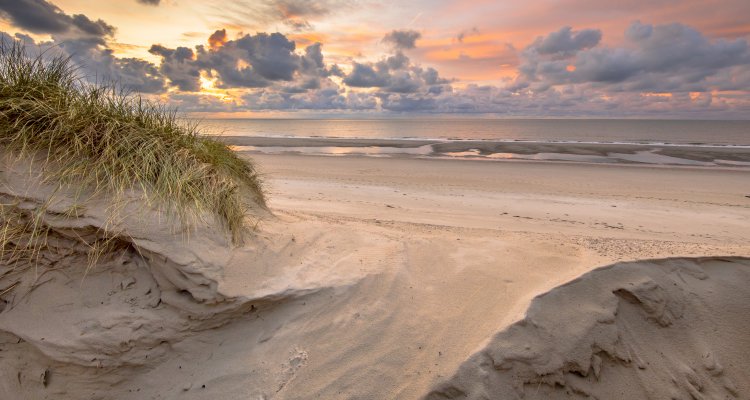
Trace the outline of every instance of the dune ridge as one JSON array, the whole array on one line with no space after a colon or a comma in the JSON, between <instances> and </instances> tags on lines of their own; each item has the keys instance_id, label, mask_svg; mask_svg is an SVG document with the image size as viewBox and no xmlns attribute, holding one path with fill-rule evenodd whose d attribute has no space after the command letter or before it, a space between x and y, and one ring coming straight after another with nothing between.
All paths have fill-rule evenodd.
<instances>
[{"instance_id":1,"label":"dune ridge","mask_svg":"<svg viewBox=\"0 0 750 400\"><path fill-rule=\"evenodd\" d=\"M16 214L24 218L38 218L46 236L31 257L19 258L6 248L0 260L0 390L12 398L141 398L139 382L149 377L149 372L184 353L185 339L198 340L192 349L199 354L210 354L215 348L201 343L207 337L228 335L221 327L228 325L272 330L278 319L282 325L289 316L276 310L327 290L350 286L386 267L363 256L368 265L349 272L335 269L355 249L367 244L374 249L394 247L391 241L354 232L328 233L328 226L271 224L261 232L248 233L244 245L234 246L231 233L215 223L211 215L189 221L166 215L164 209L149 203L137 192L123 194L115 201L112 195L61 186L44 178L33 160L0 154L0 199L3 215ZM291 368L288 373L270 377L270 386L255 388L262 393L286 386L298 368ZM171 392L174 379L167 376L148 388L152 394ZM260 207L247 217L271 222L277 219ZM344 236L354 245L321 249L322 244L340 242ZM104 241L95 264L91 265L91 249ZM227 360L226 374L231 374L242 360ZM191 364L190 374L202 374L202 364ZM304 359L305 352L292 354L290 364ZM7 246L26 244L16 235ZM235 345L253 348L252 343L239 340Z\"/></svg>"},{"instance_id":2,"label":"dune ridge","mask_svg":"<svg viewBox=\"0 0 750 400\"><path fill-rule=\"evenodd\" d=\"M101 396L87 391L90 386L106 393L106 376L121 376L127 369L148 365L168 353L171 344L193 333L222 325L237 316L259 307L264 296L223 295L218 288L224 267L257 221L269 214L260 180L251 161L242 159L223 144L201 135L195 124L181 120L175 112L112 85L85 83L70 59L58 54L43 53L31 58L21 42L13 41L0 45L0 263L0 332L4 366L0 388L13 398L37 398L65 394L77 398ZM46 393L38 391L50 385L51 373L62 384ZM42 368L41 375L31 371Z\"/></svg>"},{"instance_id":3,"label":"dune ridge","mask_svg":"<svg viewBox=\"0 0 750 400\"><path fill-rule=\"evenodd\" d=\"M121 367L138 367L152 362L168 353L170 344L195 332L219 326L263 304L263 298L222 295L217 285L233 250L230 235L219 227L197 221L190 227L164 217L164 210L146 202L136 193L122 198L113 212L112 195L79 192L80 188L64 188L43 179L36 163L2 154L0 195L4 216L14 214L24 218L38 218L45 236L33 255L20 258L6 247L0 262L0 327L4 343L22 343L43 355L44 362L67 368L72 382L88 376L92 385L105 374L122 375ZM39 396L27 381L39 382L39 375L28 371L35 369L18 365L18 376L8 377L9 369L5 367L0 385L3 392L26 398ZM100 372L74 376L76 368L97 367ZM91 265L91 250L100 243L107 244L98 250L96 265ZM34 357L18 357L18 363L33 363ZM22 238L14 237L9 244L23 247ZM15 351L6 349L6 357Z\"/></svg>"},{"instance_id":4,"label":"dune ridge","mask_svg":"<svg viewBox=\"0 0 750 400\"><path fill-rule=\"evenodd\" d=\"M617 399L647 398L658 399L711 399L742 398L750 389L746 376L750 363L750 341L747 336L750 322L746 317L750 298L750 258L708 258L679 258L625 262L599 268L535 298L522 319L498 333L480 350L463 363L454 375L434 387L423 399L555 399L584 398Z\"/></svg>"}]
</instances>

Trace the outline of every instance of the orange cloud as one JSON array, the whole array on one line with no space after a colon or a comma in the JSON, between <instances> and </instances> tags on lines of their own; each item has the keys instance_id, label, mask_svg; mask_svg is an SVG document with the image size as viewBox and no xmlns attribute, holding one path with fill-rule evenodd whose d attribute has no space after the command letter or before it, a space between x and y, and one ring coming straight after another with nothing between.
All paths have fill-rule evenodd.
<instances>
[{"instance_id":1,"label":"orange cloud","mask_svg":"<svg viewBox=\"0 0 750 400\"><path fill-rule=\"evenodd\" d=\"M655 92L646 92L641 94L643 95L641 96L648 97L652 97L669 98L673 97L673 93Z\"/></svg>"},{"instance_id":2,"label":"orange cloud","mask_svg":"<svg viewBox=\"0 0 750 400\"><path fill-rule=\"evenodd\" d=\"M327 43L329 40L329 36L325 34L317 32L306 32L304 33L300 33L288 34L287 37L292 40L299 45L305 46L316 43Z\"/></svg>"},{"instance_id":3,"label":"orange cloud","mask_svg":"<svg viewBox=\"0 0 750 400\"><path fill-rule=\"evenodd\" d=\"M228 40L227 36L226 29L221 29L223 30L218 30L209 36L208 41L209 45L211 49L216 50L223 46Z\"/></svg>"}]
</instances>

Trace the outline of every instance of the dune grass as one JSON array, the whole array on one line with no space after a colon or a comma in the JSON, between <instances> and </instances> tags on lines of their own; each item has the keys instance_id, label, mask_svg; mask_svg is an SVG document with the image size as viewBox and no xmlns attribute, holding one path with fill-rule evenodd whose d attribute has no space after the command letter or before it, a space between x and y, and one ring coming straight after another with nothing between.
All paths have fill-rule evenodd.
<instances>
[{"instance_id":1,"label":"dune grass","mask_svg":"<svg viewBox=\"0 0 750 400\"><path fill-rule=\"evenodd\" d=\"M235 243L242 241L248 207L266 207L260 179L253 165L238 156L225 145L215 140L201 135L196 125L179 119L176 113L162 105L144 100L138 95L126 94L113 85L89 84L82 79L66 57L29 57L21 45L4 43L0 48L0 146L13 154L46 157L48 178L65 185L72 185L115 197L136 188L148 202L176 211L180 218L195 217L209 213L230 233Z\"/></svg>"}]
</instances>

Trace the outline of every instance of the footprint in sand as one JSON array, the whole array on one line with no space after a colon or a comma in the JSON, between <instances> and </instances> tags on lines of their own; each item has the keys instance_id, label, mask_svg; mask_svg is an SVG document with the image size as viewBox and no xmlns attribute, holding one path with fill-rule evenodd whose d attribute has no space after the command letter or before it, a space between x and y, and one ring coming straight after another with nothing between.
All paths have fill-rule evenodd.
<instances>
[{"instance_id":1,"label":"footprint in sand","mask_svg":"<svg viewBox=\"0 0 750 400\"><path fill-rule=\"evenodd\" d=\"M278 388L276 392L280 392L295 376L299 370L307 364L308 356L308 352L296 348L290 353L290 357L286 363L282 364L282 370L280 376Z\"/></svg>"}]
</instances>

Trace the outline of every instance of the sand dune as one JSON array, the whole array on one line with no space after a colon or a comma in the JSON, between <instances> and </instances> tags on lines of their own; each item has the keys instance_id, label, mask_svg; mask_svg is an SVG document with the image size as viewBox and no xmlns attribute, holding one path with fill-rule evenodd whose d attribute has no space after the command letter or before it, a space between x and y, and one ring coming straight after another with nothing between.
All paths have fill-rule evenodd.
<instances>
[{"instance_id":1,"label":"sand dune","mask_svg":"<svg viewBox=\"0 0 750 400\"><path fill-rule=\"evenodd\" d=\"M0 329L3 333L3 369L0 387L13 398L38 398L65 394L77 398L93 394L137 369L169 356L169 345L196 332L222 325L252 309L254 302L262 302L262 298L223 295L217 291L217 282L231 255L228 235L200 221L189 229L168 222L163 211L144 203L139 196L125 196L114 205L111 197L77 192L75 188L62 190L40 178L35 164L10 157L3 157L1 198L5 217L16 212L26 218L37 216L48 231L36 260L14 260L12 253L5 255L0 281L1 302ZM105 242L95 268L88 270L91 247ZM185 240L187 236L196 237L194 241ZM75 204L75 216L70 214Z\"/></svg>"},{"instance_id":2,"label":"sand dune","mask_svg":"<svg viewBox=\"0 0 750 400\"><path fill-rule=\"evenodd\" d=\"M263 215L258 230L240 247L231 247L227 236L205 224L177 230L146 203L127 204L117 220L110 219L107 198L91 198L74 218L61 218L70 198L58 192L43 217L52 232L41 265L24 269L5 268L0 279L0 390L11 398L198 399L416 398L464 393L480 397L486 388L474 373L485 373L503 385L503 373L474 362L491 353L495 360L512 359L511 369L541 392L554 396L553 387L539 382L561 381L563 390L584 390L607 399L595 377L627 393L645 393L669 378L678 399L692 387L707 398L734 388L741 398L749 391L739 371L748 348L742 336L730 334L745 321L721 322L747 310L747 259L672 260L623 264L597 271L559 289L552 289L603 264L654 257L748 255L748 207L742 191L748 173L697 169L596 168L592 166L494 165L441 161L259 156L271 189L270 206L275 215ZM51 189L28 174L29 167L2 164L2 202L31 212L46 204ZM85 248L99 228L118 241L97 267L86 272ZM534 296L551 291L533 302L528 316L539 316L538 325L563 318L554 336L519 322ZM647 352L652 344L670 350L664 359ZM510 385L501 396L514 396L524 385ZM634 378L634 387L615 380L614 376ZM703 367L699 358L709 353L715 358ZM516 347L519 334L530 350ZM714 320L723 331L710 335ZM698 316L709 322L692 325ZM653 369L654 381L643 378Z\"/></svg>"},{"instance_id":3,"label":"sand dune","mask_svg":"<svg viewBox=\"0 0 750 400\"><path fill-rule=\"evenodd\" d=\"M719 399L743 397L750 391L747 372L750 367L750 339L747 334L750 329L750 319L746 318L750 296L750 258L696 258L655 260L617 264L592 271L573 281L539 296L533 301L525 317L494 336L486 347L466 361L454 376L434 388L425 399L558 399L581 398L617 399Z\"/></svg>"}]
</instances>

